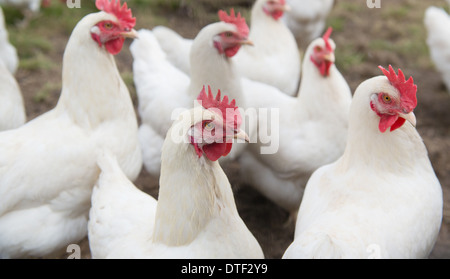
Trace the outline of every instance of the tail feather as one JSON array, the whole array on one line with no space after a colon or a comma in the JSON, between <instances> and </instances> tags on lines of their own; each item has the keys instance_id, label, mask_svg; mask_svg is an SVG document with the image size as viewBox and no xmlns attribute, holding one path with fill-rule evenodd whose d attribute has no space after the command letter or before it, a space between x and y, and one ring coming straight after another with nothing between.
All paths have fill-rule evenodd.
<instances>
[{"instance_id":1,"label":"tail feather","mask_svg":"<svg viewBox=\"0 0 450 279\"><path fill-rule=\"evenodd\" d=\"M286 259L341 259L352 258L357 259L368 258L370 255L364 245L360 240L360 239L350 233L346 232L330 234L325 232L313 231L307 231L296 236L294 241L288 248L283 256Z\"/></svg>"},{"instance_id":2,"label":"tail feather","mask_svg":"<svg viewBox=\"0 0 450 279\"><path fill-rule=\"evenodd\" d=\"M100 152L97 159L97 164L102 172L102 173L106 174L111 173L120 173L121 169L117 161L116 157L110 150L105 148L101 151Z\"/></svg>"},{"instance_id":3,"label":"tail feather","mask_svg":"<svg viewBox=\"0 0 450 279\"><path fill-rule=\"evenodd\" d=\"M157 202L154 198L136 188L134 184L127 178L121 169L114 155L109 150L105 149L98 155L97 163L101 170L101 174L97 183L93 190L91 198L91 208L89 214L88 232L92 258L106 258L116 249L122 245L126 237L130 237L142 240L151 236L153 228Z\"/></svg>"},{"instance_id":4,"label":"tail feather","mask_svg":"<svg viewBox=\"0 0 450 279\"><path fill-rule=\"evenodd\" d=\"M288 248L283 256L284 259L336 259L343 258L342 252L340 248L329 235L324 233L321 233L305 237L304 234L294 241Z\"/></svg>"}]
</instances>

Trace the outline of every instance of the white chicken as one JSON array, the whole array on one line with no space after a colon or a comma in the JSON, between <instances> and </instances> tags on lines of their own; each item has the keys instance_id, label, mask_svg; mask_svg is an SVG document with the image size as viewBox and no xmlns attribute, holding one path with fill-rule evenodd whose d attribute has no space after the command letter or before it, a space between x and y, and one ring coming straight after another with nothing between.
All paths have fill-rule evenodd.
<instances>
[{"instance_id":1,"label":"white chicken","mask_svg":"<svg viewBox=\"0 0 450 279\"><path fill-rule=\"evenodd\" d=\"M24 9L33 13L36 13L40 11L41 6L47 6L49 5L51 0L0 0L0 5L11 6L18 7L16 8Z\"/></svg>"},{"instance_id":2,"label":"white chicken","mask_svg":"<svg viewBox=\"0 0 450 279\"><path fill-rule=\"evenodd\" d=\"M152 29L153 33L157 40L162 50L165 54L169 62L184 73L189 75L191 70L190 61L190 53L192 45L194 40L183 37L173 30L165 26L160 25L155 27Z\"/></svg>"},{"instance_id":3,"label":"white chicken","mask_svg":"<svg viewBox=\"0 0 450 279\"><path fill-rule=\"evenodd\" d=\"M26 116L23 98L19 85L14 77L1 60L0 61L0 131L2 131L16 128L22 125L26 122Z\"/></svg>"},{"instance_id":4,"label":"white chicken","mask_svg":"<svg viewBox=\"0 0 450 279\"><path fill-rule=\"evenodd\" d=\"M441 75L442 79L446 86L448 92L450 93L450 29L447 27L450 26L450 17L444 9L432 6L425 11L424 23L427 30L427 37L426 42L430 52L430 56L434 64Z\"/></svg>"},{"instance_id":5,"label":"white chicken","mask_svg":"<svg viewBox=\"0 0 450 279\"><path fill-rule=\"evenodd\" d=\"M0 7L0 60L4 63L6 67L10 72L11 74L15 74L18 67L19 59L16 48L9 42L9 35L6 26L3 10Z\"/></svg>"},{"instance_id":6,"label":"white chicken","mask_svg":"<svg viewBox=\"0 0 450 279\"><path fill-rule=\"evenodd\" d=\"M142 166L142 160L137 135L137 119L128 90L119 73L113 55L120 52L126 37L136 37L136 32L133 28L135 20L126 5L121 6L120 1L97 0L96 5L100 12L89 14L79 21L72 33L66 47L63 58L62 89L60 98L55 108L18 128L0 133L0 258L39 257L60 252L67 245L78 241L86 236L91 194L99 173L96 161L99 150L108 149L116 156L122 169L131 180L137 177Z\"/></svg>"},{"instance_id":7,"label":"white chicken","mask_svg":"<svg viewBox=\"0 0 450 279\"><path fill-rule=\"evenodd\" d=\"M296 223L295 238L284 254L283 258L426 258L430 253L437 238L441 223L443 207L442 189L428 157L427 151L422 139L414 127L416 122L413 111L417 104L416 94L417 88L411 77L407 82L400 69L398 76L390 65L389 71L380 67L385 75L372 78L365 81L356 89L350 111L348 139L344 154L336 162L322 167L313 174L306 187Z\"/></svg>"},{"instance_id":8,"label":"white chicken","mask_svg":"<svg viewBox=\"0 0 450 279\"><path fill-rule=\"evenodd\" d=\"M181 113L168 132L163 145L160 184L158 201L137 189L122 172L112 156L107 155L100 157L99 163L102 173L93 193L89 224L89 237L91 252L94 258L263 258L263 252L259 244L240 217L236 207L230 184L218 161L219 157L227 155L231 148L233 138L247 139L246 133L240 129L241 117L234 100L229 103L226 96L221 100L220 91L215 99L210 90L207 95L204 87L199 96L202 105Z\"/></svg>"},{"instance_id":9,"label":"white chicken","mask_svg":"<svg viewBox=\"0 0 450 279\"><path fill-rule=\"evenodd\" d=\"M20 87L15 78L14 75L18 67L19 58L16 49L9 41L3 11L0 7L0 131L16 128L22 125L26 122L26 116L23 98Z\"/></svg>"},{"instance_id":10,"label":"white chicken","mask_svg":"<svg viewBox=\"0 0 450 279\"><path fill-rule=\"evenodd\" d=\"M133 66L133 75L139 102L139 111L142 121L139 131L139 137L142 148L145 168L153 176L159 176L160 168L161 148L166 134L172 122L183 109L191 108L198 92L205 84L209 84L213 90L220 90L244 106L245 102L242 92L239 76L234 69L234 64L231 58L239 51L242 45L251 43L247 38L249 30L244 18L239 15L235 16L233 9L229 16L223 11L218 12L222 21L210 24L202 29L195 39L190 53L192 70L190 77L172 65L168 60L151 31L139 30L139 40L135 40L130 47L134 59ZM245 143L238 143L233 149L232 153L238 152Z\"/></svg>"},{"instance_id":11,"label":"white chicken","mask_svg":"<svg viewBox=\"0 0 450 279\"><path fill-rule=\"evenodd\" d=\"M251 11L251 19L249 39L254 43L254 47L241 49L234 59L241 76L254 80L268 84L277 88L288 95L292 96L297 94L299 84L301 68L301 59L297 44L293 35L290 31L283 23L280 18L289 7L285 4L285 0L257 0L254 4ZM185 55L190 51L188 49L193 41L182 37L172 30L166 27L158 26L153 29L154 33L167 56L170 62L186 73L190 73L190 63L189 56Z\"/></svg>"},{"instance_id":12,"label":"white chicken","mask_svg":"<svg viewBox=\"0 0 450 279\"><path fill-rule=\"evenodd\" d=\"M331 27L323 37L313 41L307 49L303 63L303 75L298 97L291 97L281 93L259 94L259 98L247 98L249 106L260 108L270 107L267 117L260 113L259 120L258 135L273 135L270 142L260 138L257 143L250 144L239 159L241 174L246 181L273 202L291 213L291 219L295 218L305 185L313 171L324 164L331 163L342 155L345 147L349 107L352 98L350 89L346 81L334 64L335 42L329 37L331 33Z\"/></svg>"},{"instance_id":13,"label":"white chicken","mask_svg":"<svg viewBox=\"0 0 450 279\"><path fill-rule=\"evenodd\" d=\"M296 38L297 44L301 49L305 49L312 41L320 36L325 29L326 24L326 20L334 5L334 0L286 0L291 9L282 19L292 32Z\"/></svg>"},{"instance_id":14,"label":"white chicken","mask_svg":"<svg viewBox=\"0 0 450 279\"><path fill-rule=\"evenodd\" d=\"M286 4L285 0L257 0L253 6L251 13L251 25L249 38L255 45L255 47L243 49L243 51L237 54L236 61L239 70L242 76L257 81L268 84L277 88L286 94L292 96L297 95L300 80L301 64L301 59L297 44L293 35L281 20L284 12L290 8Z\"/></svg>"}]
</instances>

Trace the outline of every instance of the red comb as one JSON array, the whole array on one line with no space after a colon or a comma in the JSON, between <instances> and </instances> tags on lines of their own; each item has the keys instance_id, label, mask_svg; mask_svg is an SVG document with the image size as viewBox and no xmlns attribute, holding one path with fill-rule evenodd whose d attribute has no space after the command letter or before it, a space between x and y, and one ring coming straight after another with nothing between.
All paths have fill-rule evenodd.
<instances>
[{"instance_id":1,"label":"red comb","mask_svg":"<svg viewBox=\"0 0 450 279\"><path fill-rule=\"evenodd\" d=\"M239 12L236 17L233 7L230 11L230 15L228 15L225 11L221 10L218 13L220 20L226 23L234 24L237 28L239 33L246 37L249 35L249 28L244 17L241 17L241 15Z\"/></svg>"},{"instance_id":2,"label":"red comb","mask_svg":"<svg viewBox=\"0 0 450 279\"><path fill-rule=\"evenodd\" d=\"M220 110L227 126L232 125L236 129L241 126L242 120L238 107L235 104L234 98L229 104L228 101L228 96L224 96L221 101L221 93L219 89L216 97L213 96L210 85L208 88L208 95L206 93L205 85L197 98L197 99L205 109L216 108Z\"/></svg>"},{"instance_id":3,"label":"red comb","mask_svg":"<svg viewBox=\"0 0 450 279\"><path fill-rule=\"evenodd\" d=\"M131 29L135 26L136 20L136 18L132 17L132 14L131 9L128 9L126 1L121 7L120 2L120 0L96 0L96 6L98 9L111 14L114 14L124 27Z\"/></svg>"},{"instance_id":4,"label":"red comb","mask_svg":"<svg viewBox=\"0 0 450 279\"><path fill-rule=\"evenodd\" d=\"M381 66L379 67L390 82L399 92L401 97L401 101L408 111L412 111L417 105L417 99L416 95L417 89L417 85L415 85L412 76L406 82L403 72L398 68L398 76L395 71L390 64L389 66L389 72Z\"/></svg>"},{"instance_id":5,"label":"red comb","mask_svg":"<svg viewBox=\"0 0 450 279\"><path fill-rule=\"evenodd\" d=\"M325 42L325 43L327 50L332 51L333 51L331 44L329 42L329 38L333 30L332 27L329 27L325 33L322 38Z\"/></svg>"}]
</instances>

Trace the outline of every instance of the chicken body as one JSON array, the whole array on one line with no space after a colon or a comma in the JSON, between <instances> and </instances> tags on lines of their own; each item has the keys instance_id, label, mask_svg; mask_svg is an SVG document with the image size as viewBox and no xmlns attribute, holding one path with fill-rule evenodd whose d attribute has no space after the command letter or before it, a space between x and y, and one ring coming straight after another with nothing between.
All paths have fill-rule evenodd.
<instances>
[{"instance_id":1,"label":"chicken body","mask_svg":"<svg viewBox=\"0 0 450 279\"><path fill-rule=\"evenodd\" d=\"M316 38L320 37L326 26L326 20L333 7L334 0L287 0L288 5L291 7L291 11L285 14L282 19L295 36L297 44L301 49L305 49Z\"/></svg>"},{"instance_id":2,"label":"chicken body","mask_svg":"<svg viewBox=\"0 0 450 279\"><path fill-rule=\"evenodd\" d=\"M259 98L248 98L249 106L259 108L269 108L267 116L261 114L258 118L258 135L271 135L271 142L264 139L249 145L240 158L242 177L246 178L248 183L258 190L269 199L291 213L295 213L298 209L305 185L313 171L325 164L332 162L341 156L344 150L347 134L348 112L351 101L351 93L347 83L334 64L330 67L328 76L323 77L310 58L316 47L325 47L323 38L319 38L312 42L307 50L303 64L303 76L298 97L292 97L272 91L270 95L261 94Z\"/></svg>"},{"instance_id":3,"label":"chicken body","mask_svg":"<svg viewBox=\"0 0 450 279\"><path fill-rule=\"evenodd\" d=\"M14 77L4 64L4 63L0 61L0 131L12 129L16 128L22 125L26 122L26 116L24 104L22 94L19 85Z\"/></svg>"},{"instance_id":4,"label":"chicken body","mask_svg":"<svg viewBox=\"0 0 450 279\"><path fill-rule=\"evenodd\" d=\"M118 165L111 158L103 157L100 161L102 173L92 196L92 208L90 212L89 235L92 254L94 258L263 258L262 250L255 238L247 228L238 213L229 181L217 161L211 161L204 155L200 157L188 138L193 134L188 131L195 125L218 117L211 118L212 113L205 111L200 106L182 113L169 130L163 146L160 185L158 201L137 189L122 173ZM181 134L179 130L186 131Z\"/></svg>"},{"instance_id":5,"label":"chicken body","mask_svg":"<svg viewBox=\"0 0 450 279\"><path fill-rule=\"evenodd\" d=\"M26 116L22 93L21 92L20 87L15 78L14 75L17 69L19 60L16 49L9 41L3 13L2 9L0 7L0 131L16 128L22 125L26 122Z\"/></svg>"},{"instance_id":6,"label":"chicken body","mask_svg":"<svg viewBox=\"0 0 450 279\"><path fill-rule=\"evenodd\" d=\"M69 244L81 240L87 233L87 223L91 192L99 173L96 163L98 150L107 148L116 156L126 175L132 180L138 176L142 165L142 159L137 137L137 120L128 90L120 76L113 57L105 48L93 40L89 32L95 24L104 21L117 22L117 17L104 11L85 16L75 27L64 52L62 77L63 83L61 95L56 108L38 117L17 129L0 133L0 254L1 258L20 257L41 257L57 251Z\"/></svg>"},{"instance_id":7,"label":"chicken body","mask_svg":"<svg viewBox=\"0 0 450 279\"><path fill-rule=\"evenodd\" d=\"M437 238L442 218L442 190L428 158L426 147L413 125L407 122L395 131L380 132L378 125L380 118L371 108L375 94L388 93L392 100L398 100L398 92L383 75L367 80L357 88L351 107L347 145L343 156L334 162L315 171L308 182L300 208L295 231L295 239L284 254L283 258L427 258ZM412 118L410 113L407 118Z\"/></svg>"},{"instance_id":8,"label":"chicken body","mask_svg":"<svg viewBox=\"0 0 450 279\"><path fill-rule=\"evenodd\" d=\"M255 46L242 49L234 58L237 69L243 77L273 86L288 95L293 96L297 94L299 84L301 68L301 59L297 44L293 35L278 17L274 17L271 13L276 13L281 14L285 11L286 7L280 0L273 1L263 0L257 0L253 6L251 12L251 26L249 38ZM191 47L193 41L182 37L172 30L166 27L159 26L154 29L154 33L171 63L188 74L192 73L187 48ZM274 4L277 7L270 7Z\"/></svg>"},{"instance_id":9,"label":"chicken body","mask_svg":"<svg viewBox=\"0 0 450 279\"><path fill-rule=\"evenodd\" d=\"M290 96L296 96L299 88L301 68L301 59L299 49L292 33L281 20L266 12L271 1L265 0L257 0L253 6L251 13L251 25L249 39L254 43L254 47L249 47L238 53L235 60L239 71L243 77L273 86ZM284 13L286 6L278 0L277 8L273 8L275 13Z\"/></svg>"},{"instance_id":10,"label":"chicken body","mask_svg":"<svg viewBox=\"0 0 450 279\"><path fill-rule=\"evenodd\" d=\"M432 6L427 9L425 14L424 23L428 33L426 41L430 52L430 56L436 68L441 75L448 92L450 93L450 29L446 27L450 25L450 17L444 9Z\"/></svg>"},{"instance_id":11,"label":"chicken body","mask_svg":"<svg viewBox=\"0 0 450 279\"><path fill-rule=\"evenodd\" d=\"M210 85L213 90L220 90L245 107L245 102L238 73L234 69L232 58L220 53L213 45L213 40L220 34L227 32L237 32L235 25L222 22L217 22L204 27L197 36L191 50L191 73L189 77L170 63L158 43L152 32L148 30L139 30L139 40L134 41L130 48L134 59L133 65L134 79L139 100L139 113L142 120L142 124L139 129L139 138L141 143L146 171L155 176L159 176L160 168L161 148L166 134L172 123L182 111L192 107L196 104L195 97L204 85ZM232 152L240 153L243 143L234 145ZM231 155L226 157L232 158L235 156Z\"/></svg>"},{"instance_id":12,"label":"chicken body","mask_svg":"<svg viewBox=\"0 0 450 279\"><path fill-rule=\"evenodd\" d=\"M3 11L0 7L0 59L4 64L10 73L14 75L18 67L19 59L16 48L9 42L9 35L7 30L3 12Z\"/></svg>"}]
</instances>

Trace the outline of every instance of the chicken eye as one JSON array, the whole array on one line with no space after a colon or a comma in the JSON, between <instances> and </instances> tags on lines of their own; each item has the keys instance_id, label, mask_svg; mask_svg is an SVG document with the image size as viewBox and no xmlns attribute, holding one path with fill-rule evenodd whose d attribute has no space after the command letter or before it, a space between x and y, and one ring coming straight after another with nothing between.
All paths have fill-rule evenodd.
<instances>
[{"instance_id":1,"label":"chicken eye","mask_svg":"<svg viewBox=\"0 0 450 279\"><path fill-rule=\"evenodd\" d=\"M211 130L215 128L215 126L213 122L205 122L204 125L204 129L209 130Z\"/></svg>"},{"instance_id":2,"label":"chicken eye","mask_svg":"<svg viewBox=\"0 0 450 279\"><path fill-rule=\"evenodd\" d=\"M390 96L386 94L383 94L382 97L382 101L383 99L384 103L391 103L392 100Z\"/></svg>"},{"instance_id":3,"label":"chicken eye","mask_svg":"<svg viewBox=\"0 0 450 279\"><path fill-rule=\"evenodd\" d=\"M232 38L233 34L232 32L225 32L224 36L225 34L225 38L226 37L230 38L231 36Z\"/></svg>"},{"instance_id":4,"label":"chicken eye","mask_svg":"<svg viewBox=\"0 0 450 279\"><path fill-rule=\"evenodd\" d=\"M104 26L105 29L111 29L113 27L112 23L108 22L105 22L103 26Z\"/></svg>"},{"instance_id":5,"label":"chicken eye","mask_svg":"<svg viewBox=\"0 0 450 279\"><path fill-rule=\"evenodd\" d=\"M321 48L323 47L317 46L314 48L315 53L316 52L322 52L323 49Z\"/></svg>"}]
</instances>

